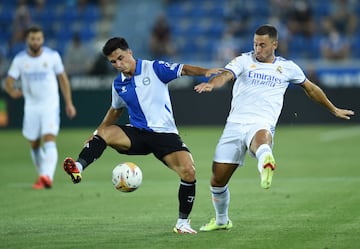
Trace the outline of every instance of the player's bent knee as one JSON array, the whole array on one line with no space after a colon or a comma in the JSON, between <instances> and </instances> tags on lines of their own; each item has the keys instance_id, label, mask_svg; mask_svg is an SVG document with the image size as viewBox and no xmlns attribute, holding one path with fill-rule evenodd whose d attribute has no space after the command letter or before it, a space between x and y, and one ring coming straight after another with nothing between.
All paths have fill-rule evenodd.
<instances>
[{"instance_id":1,"label":"player's bent knee","mask_svg":"<svg viewBox=\"0 0 360 249\"><path fill-rule=\"evenodd\" d=\"M227 184L227 180L216 177L213 176L211 179L210 184L211 186L216 187L222 187L226 185Z\"/></svg>"},{"instance_id":2,"label":"player's bent knee","mask_svg":"<svg viewBox=\"0 0 360 249\"><path fill-rule=\"evenodd\" d=\"M195 173L195 169L193 165L189 166L186 166L180 167L180 169L178 173L181 179L182 179L189 182L195 181L196 178Z\"/></svg>"}]
</instances>

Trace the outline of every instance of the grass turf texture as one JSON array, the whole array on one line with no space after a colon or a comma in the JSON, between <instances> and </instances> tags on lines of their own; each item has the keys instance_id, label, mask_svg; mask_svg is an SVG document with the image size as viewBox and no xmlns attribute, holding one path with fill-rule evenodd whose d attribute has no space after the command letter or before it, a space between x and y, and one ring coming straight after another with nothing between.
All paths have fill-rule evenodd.
<instances>
[{"instance_id":1,"label":"grass turf texture","mask_svg":"<svg viewBox=\"0 0 360 249\"><path fill-rule=\"evenodd\" d=\"M274 175L272 187L268 190L261 189L259 176L256 167L256 161L247 155L246 165L235 172L230 184L231 198L230 217L235 225L231 231L200 232L196 235L183 235L173 234L172 230L177 218L177 192L179 181L175 173L170 171L152 156L126 156L117 154L109 147L101 157L83 173L83 181L75 186L61 168L61 163L65 156L77 156L85 139L93 131L88 129L63 129L58 138L59 162L52 190L35 191L31 187L36 178L35 169L31 162L28 144L21 135L19 130L0 130L0 248L125 248L129 249L152 248L193 248L300 249L358 248L360 241L360 209L359 180L360 166L358 158L360 133L360 126L279 126L276 134L274 152L278 167ZM191 218L193 228L198 229L203 223L207 223L214 214L209 191L209 181L212 157L218 139L222 131L222 127L180 127L181 135L193 154L197 170L197 195ZM111 182L111 171L116 164L123 161L131 161L139 165L143 172L143 185L134 193L122 193L114 189Z\"/></svg>"}]
</instances>

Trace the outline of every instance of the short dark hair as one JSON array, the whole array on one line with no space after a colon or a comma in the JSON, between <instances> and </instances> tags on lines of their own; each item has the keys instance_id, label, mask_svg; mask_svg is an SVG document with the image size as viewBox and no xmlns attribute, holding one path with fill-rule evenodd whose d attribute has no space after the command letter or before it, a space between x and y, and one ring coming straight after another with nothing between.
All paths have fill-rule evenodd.
<instances>
[{"instance_id":1,"label":"short dark hair","mask_svg":"<svg viewBox=\"0 0 360 249\"><path fill-rule=\"evenodd\" d=\"M258 35L267 35L271 38L277 40L278 38L278 34L277 30L274 26L267 24L265 25L263 25L256 29L255 34Z\"/></svg>"},{"instance_id":2,"label":"short dark hair","mask_svg":"<svg viewBox=\"0 0 360 249\"><path fill-rule=\"evenodd\" d=\"M39 32L43 33L43 31L42 27L38 25L35 25L30 27L26 30L25 35L25 37L29 37L27 36L31 33L35 33Z\"/></svg>"},{"instance_id":3,"label":"short dark hair","mask_svg":"<svg viewBox=\"0 0 360 249\"><path fill-rule=\"evenodd\" d=\"M105 56L109 56L113 51L119 48L124 51L129 49L128 43L127 42L124 38L120 37L114 37L110 39L109 39L104 46L102 50L102 51Z\"/></svg>"}]
</instances>

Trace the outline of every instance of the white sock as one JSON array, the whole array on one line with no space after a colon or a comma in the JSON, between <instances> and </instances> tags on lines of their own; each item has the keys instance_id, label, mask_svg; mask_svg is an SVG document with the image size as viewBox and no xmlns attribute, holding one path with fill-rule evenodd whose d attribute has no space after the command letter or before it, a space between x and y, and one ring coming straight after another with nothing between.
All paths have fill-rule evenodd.
<instances>
[{"instance_id":1,"label":"white sock","mask_svg":"<svg viewBox=\"0 0 360 249\"><path fill-rule=\"evenodd\" d=\"M58 159L58 153L56 145L57 144L53 141L49 141L44 143L44 166L43 171L45 174L45 175L49 176L51 180L53 180L55 173L57 163Z\"/></svg>"},{"instance_id":2,"label":"white sock","mask_svg":"<svg viewBox=\"0 0 360 249\"><path fill-rule=\"evenodd\" d=\"M227 223L229 219L228 215L228 211L230 200L230 192L228 188L228 184L223 187L212 187L211 185L210 189L212 194L212 202L216 212L216 221L217 225L222 225Z\"/></svg>"},{"instance_id":3,"label":"white sock","mask_svg":"<svg viewBox=\"0 0 360 249\"><path fill-rule=\"evenodd\" d=\"M76 166L81 174L82 170L83 172L83 167L81 163L77 162L76 163L75 162Z\"/></svg>"},{"instance_id":4,"label":"white sock","mask_svg":"<svg viewBox=\"0 0 360 249\"><path fill-rule=\"evenodd\" d=\"M261 170L262 171L265 158L268 155L272 155L272 151L271 147L267 144L263 144L257 149L256 153L256 157L258 161L258 169L261 174Z\"/></svg>"},{"instance_id":5,"label":"white sock","mask_svg":"<svg viewBox=\"0 0 360 249\"><path fill-rule=\"evenodd\" d=\"M188 224L188 219L182 219L178 218L177 223L177 225L186 224Z\"/></svg>"},{"instance_id":6,"label":"white sock","mask_svg":"<svg viewBox=\"0 0 360 249\"><path fill-rule=\"evenodd\" d=\"M38 173L40 174L40 169L43 156L43 151L41 147L40 147L36 149L31 149L31 155L32 161L36 168Z\"/></svg>"}]
</instances>

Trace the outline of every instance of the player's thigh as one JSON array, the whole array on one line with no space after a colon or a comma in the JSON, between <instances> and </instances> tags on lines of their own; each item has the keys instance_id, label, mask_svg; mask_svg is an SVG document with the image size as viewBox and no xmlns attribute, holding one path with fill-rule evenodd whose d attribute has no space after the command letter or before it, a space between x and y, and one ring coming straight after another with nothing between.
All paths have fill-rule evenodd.
<instances>
[{"instance_id":1,"label":"player's thigh","mask_svg":"<svg viewBox=\"0 0 360 249\"><path fill-rule=\"evenodd\" d=\"M273 139L275 132L275 127L271 125L267 124L255 124L248 128L249 129L247 133L246 140L247 147L250 148L249 153L252 157L255 157L255 153L258 147L263 144L269 144L271 147L273 144Z\"/></svg>"},{"instance_id":2,"label":"player's thigh","mask_svg":"<svg viewBox=\"0 0 360 249\"><path fill-rule=\"evenodd\" d=\"M184 150L182 151L176 151L164 156L163 161L171 168L179 168L185 170L193 169L194 167L194 162L191 154L190 153L190 152Z\"/></svg>"},{"instance_id":3,"label":"player's thigh","mask_svg":"<svg viewBox=\"0 0 360 249\"><path fill-rule=\"evenodd\" d=\"M120 151L128 150L131 146L131 142L129 138L122 128L117 125L111 125L100 131L99 131L98 135L102 137L108 145L117 150L122 150Z\"/></svg>"},{"instance_id":4,"label":"player's thigh","mask_svg":"<svg viewBox=\"0 0 360 249\"><path fill-rule=\"evenodd\" d=\"M51 136L55 137L58 135L60 127L60 113L58 109L55 109L55 110L43 112L41 114L41 136L43 137L48 136L49 139Z\"/></svg>"},{"instance_id":5,"label":"player's thigh","mask_svg":"<svg viewBox=\"0 0 360 249\"><path fill-rule=\"evenodd\" d=\"M25 109L23 119L22 133L25 138L30 141L34 141L39 139L41 136L41 117L38 112Z\"/></svg>"},{"instance_id":6,"label":"player's thigh","mask_svg":"<svg viewBox=\"0 0 360 249\"><path fill-rule=\"evenodd\" d=\"M166 155L163 158L164 163L171 169L178 173L178 174L183 180L188 181L190 182L195 180L195 168L193 159L191 153L185 150L180 150L182 151L176 151Z\"/></svg>"},{"instance_id":7,"label":"player's thigh","mask_svg":"<svg viewBox=\"0 0 360 249\"><path fill-rule=\"evenodd\" d=\"M247 150L245 142L245 133L241 124L229 123L225 126L222 136L220 138L215 150L215 154L213 160L214 162L232 164L243 165L245 155Z\"/></svg>"}]
</instances>

